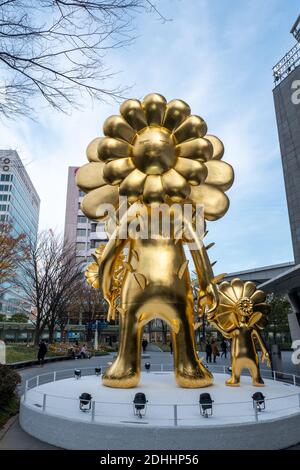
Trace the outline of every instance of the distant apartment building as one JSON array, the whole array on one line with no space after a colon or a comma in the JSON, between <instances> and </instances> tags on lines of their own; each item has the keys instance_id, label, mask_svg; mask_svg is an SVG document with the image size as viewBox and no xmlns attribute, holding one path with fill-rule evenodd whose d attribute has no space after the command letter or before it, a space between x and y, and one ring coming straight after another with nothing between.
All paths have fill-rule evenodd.
<instances>
[{"instance_id":1,"label":"distant apartment building","mask_svg":"<svg viewBox=\"0 0 300 470\"><path fill-rule=\"evenodd\" d=\"M79 190L76 185L75 178L78 167L69 167L68 172L67 194L65 220L64 241L65 243L69 243L75 246L76 257L78 261L87 262L93 261L91 255L99 244L99 243L107 241L107 236L105 232L104 223L100 222L92 221L86 218L80 208L80 205L85 193Z\"/></svg>"},{"instance_id":2,"label":"distant apartment building","mask_svg":"<svg viewBox=\"0 0 300 470\"><path fill-rule=\"evenodd\" d=\"M0 150L0 223L8 222L12 227L12 235L24 234L33 241L37 240L40 204L40 199L36 190L18 154L15 150ZM16 288L13 288L8 285L6 290L0 297L0 312L9 315L20 312L20 310L24 310L21 299Z\"/></svg>"}]
</instances>

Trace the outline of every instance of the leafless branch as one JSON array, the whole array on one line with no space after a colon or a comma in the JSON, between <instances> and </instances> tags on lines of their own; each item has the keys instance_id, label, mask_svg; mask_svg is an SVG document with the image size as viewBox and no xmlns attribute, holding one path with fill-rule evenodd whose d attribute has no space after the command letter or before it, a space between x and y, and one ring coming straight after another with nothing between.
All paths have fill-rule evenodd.
<instances>
[{"instance_id":1,"label":"leafless branch","mask_svg":"<svg viewBox=\"0 0 300 470\"><path fill-rule=\"evenodd\" d=\"M105 57L110 50L130 45L134 39L134 17L144 11L153 11L161 21L166 21L152 1L145 0L7 0L0 2L0 117L13 118L17 115L31 116L34 106L34 100L40 96L50 105L56 109L66 112L73 106L80 106L85 95L93 99L104 100L108 98L119 99L124 97L127 86L111 87L107 86L108 81L114 75L105 64Z\"/></svg>"}]
</instances>

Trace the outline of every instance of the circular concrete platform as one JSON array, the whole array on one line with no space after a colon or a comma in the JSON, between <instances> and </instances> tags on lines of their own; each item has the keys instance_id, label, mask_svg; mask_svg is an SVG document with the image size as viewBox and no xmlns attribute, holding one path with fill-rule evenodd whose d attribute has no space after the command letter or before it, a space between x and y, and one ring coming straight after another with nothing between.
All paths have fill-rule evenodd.
<instances>
[{"instance_id":1,"label":"circular concrete platform","mask_svg":"<svg viewBox=\"0 0 300 470\"><path fill-rule=\"evenodd\" d=\"M182 389L175 384L173 373L167 372L143 373L139 387L132 389L113 389L102 386L101 377L91 376L83 377L78 380L72 378L44 384L27 391L26 400L22 399L20 414L20 422L23 429L30 434L50 444L68 449L169 449L185 450L192 449L276 449L285 448L300 442L300 388L289 384L265 379L266 386L262 388L252 387L249 377L243 377L241 388L233 388L225 386L226 375L214 373L214 385L204 389ZM213 415L207 419L201 416L199 410L199 394L208 391L214 401L213 406ZM141 419L134 416L132 401L136 392L144 392L148 401L145 416ZM266 398L266 409L256 416L252 405L252 394L257 391L262 391ZM94 403L91 411L83 412L79 410L79 395L84 392L91 393Z\"/></svg>"}]
</instances>

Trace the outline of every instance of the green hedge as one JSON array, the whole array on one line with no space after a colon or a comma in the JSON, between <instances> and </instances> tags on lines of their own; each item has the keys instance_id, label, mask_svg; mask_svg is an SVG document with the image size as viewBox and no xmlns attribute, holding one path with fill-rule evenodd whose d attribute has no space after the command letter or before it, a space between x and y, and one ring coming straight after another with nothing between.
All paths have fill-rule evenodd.
<instances>
[{"instance_id":1,"label":"green hedge","mask_svg":"<svg viewBox=\"0 0 300 470\"><path fill-rule=\"evenodd\" d=\"M19 374L15 371L10 369L8 366L0 364L0 407L2 407L9 403L14 396L17 385L21 382L21 378Z\"/></svg>"}]
</instances>

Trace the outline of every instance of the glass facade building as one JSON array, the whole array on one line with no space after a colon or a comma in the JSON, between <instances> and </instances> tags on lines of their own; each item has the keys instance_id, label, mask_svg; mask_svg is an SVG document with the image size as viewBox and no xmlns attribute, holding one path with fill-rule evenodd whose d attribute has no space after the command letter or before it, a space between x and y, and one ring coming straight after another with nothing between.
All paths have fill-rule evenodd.
<instances>
[{"instance_id":1,"label":"glass facade building","mask_svg":"<svg viewBox=\"0 0 300 470\"><path fill-rule=\"evenodd\" d=\"M40 199L18 154L15 150L0 150L0 223L9 223L12 228L12 236L24 234L34 242L37 240L40 205ZM25 310L21 297L16 289L6 285L5 292L0 295L0 312L9 315Z\"/></svg>"}]
</instances>

